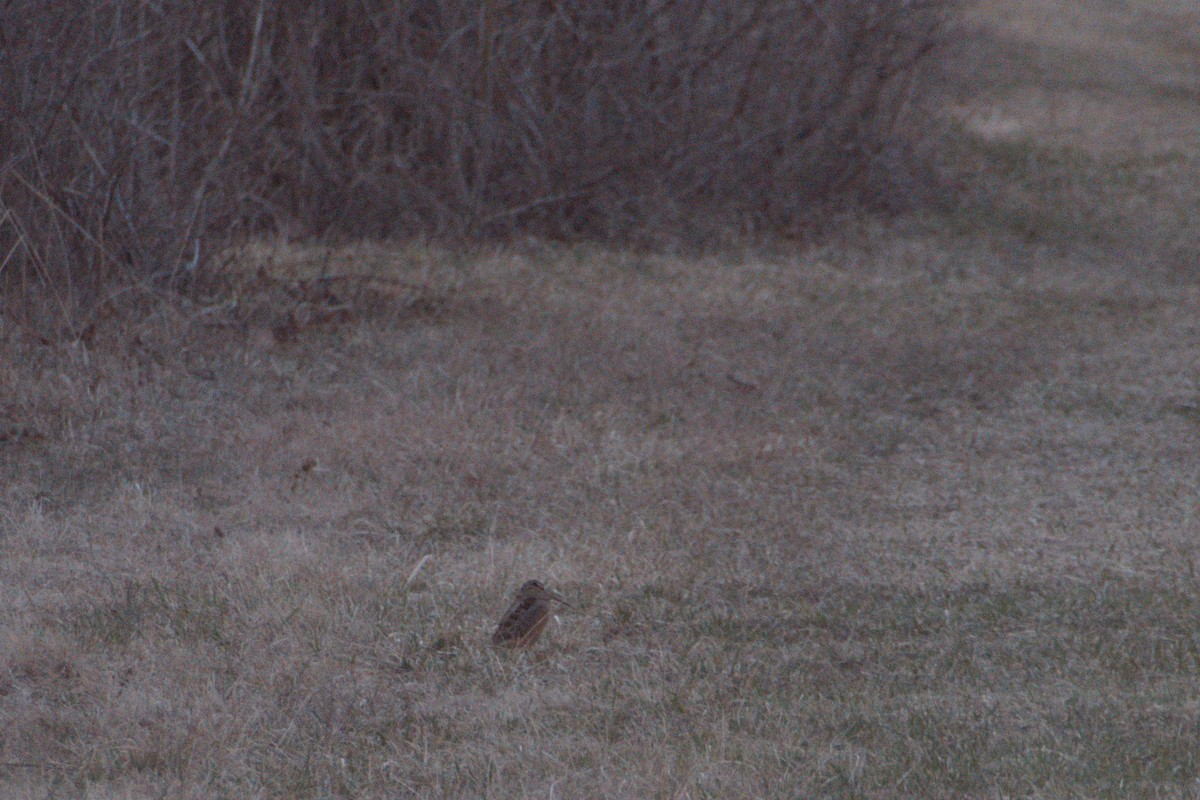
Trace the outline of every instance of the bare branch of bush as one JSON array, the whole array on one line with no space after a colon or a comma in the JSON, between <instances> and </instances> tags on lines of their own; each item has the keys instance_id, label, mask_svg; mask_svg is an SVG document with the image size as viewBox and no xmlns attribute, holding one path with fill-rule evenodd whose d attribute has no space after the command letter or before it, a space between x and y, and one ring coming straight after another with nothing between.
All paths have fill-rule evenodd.
<instances>
[{"instance_id":1,"label":"bare branch of bush","mask_svg":"<svg viewBox=\"0 0 1200 800\"><path fill-rule=\"evenodd\" d=\"M7 253L0 276L5 315L28 309L30 296L52 294L61 308L88 308L115 282L150 287L185 284L193 268L233 237L270 231L295 236L505 236L521 233L558 237L705 236L730 230L787 233L831 201L892 202L908 190L889 177L928 132L930 115L918 114L935 89L924 69L938 51L951 0L753 0L732 4L714 0L542 0L531 2L261 0L254 6L231 2L156 5L132 0L13 1L0 10L0 99L10 116L0 133L0 252Z\"/></svg>"}]
</instances>

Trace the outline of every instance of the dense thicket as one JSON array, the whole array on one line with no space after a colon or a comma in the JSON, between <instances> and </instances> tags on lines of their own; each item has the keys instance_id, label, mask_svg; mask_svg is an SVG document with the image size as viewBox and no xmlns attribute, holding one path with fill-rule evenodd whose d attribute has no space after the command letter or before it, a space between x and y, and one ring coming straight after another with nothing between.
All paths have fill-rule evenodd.
<instances>
[{"instance_id":1,"label":"dense thicket","mask_svg":"<svg viewBox=\"0 0 1200 800\"><path fill-rule=\"evenodd\" d=\"M0 6L0 277L11 311L12 293L48 288L65 309L117 281L175 282L233 237L270 231L292 236L504 236L518 231L548 236L707 235L719 230L787 232L830 199L891 203L911 189L910 148L927 133L928 65L940 42L949 0L406 0L231 0L197 3L132 0L13 0Z\"/></svg>"}]
</instances>

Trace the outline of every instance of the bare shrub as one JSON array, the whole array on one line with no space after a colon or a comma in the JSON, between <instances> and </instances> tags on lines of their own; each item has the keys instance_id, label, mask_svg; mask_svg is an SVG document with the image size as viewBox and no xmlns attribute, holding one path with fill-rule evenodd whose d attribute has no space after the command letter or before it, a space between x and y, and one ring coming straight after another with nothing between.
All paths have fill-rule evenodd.
<instances>
[{"instance_id":1,"label":"bare shrub","mask_svg":"<svg viewBox=\"0 0 1200 800\"><path fill-rule=\"evenodd\" d=\"M928 115L915 115L934 88L924 69L939 44L951 0L760 0L729 4L715 0L482 2L428 0L315 3L304 0L153 5L126 0L85 0L56 4L17 0L0 11L0 98L11 118L0 132L0 279L8 291L50 287L61 308L74 307L114 279L177 283L233 234L271 231L300 236L428 235L490 237L525 232L559 237L704 236L727 230L785 233L833 199L889 203L912 192L909 153L928 131Z\"/></svg>"},{"instance_id":2,"label":"bare shrub","mask_svg":"<svg viewBox=\"0 0 1200 800\"><path fill-rule=\"evenodd\" d=\"M429 231L492 235L526 229L553 235L620 236L635 228L662 228L674 232L733 225L785 229L832 196L854 192L877 178L877 163L905 147L905 116L927 92L920 67L939 42L947 3L768 1L732 4L701 0L648 3L569 0L558 3L475 3L399 4L335 24L296 23L287 44L276 50L288 123L271 131L271 161L287 171L272 182L283 190L275 204L300 215L303 229L383 233Z\"/></svg>"},{"instance_id":3,"label":"bare shrub","mask_svg":"<svg viewBox=\"0 0 1200 800\"><path fill-rule=\"evenodd\" d=\"M0 286L8 295L4 308L9 314L36 314L41 301L50 301L51 310L66 311L95 304L102 286L178 276L201 259L201 244L241 219L236 189L250 161L230 157L243 122L258 103L262 18L243 14L241 3L157 6L131 2L82 2L47 4L32 0L9 3L0 14L0 104L10 111L6 125L0 127Z\"/></svg>"}]
</instances>

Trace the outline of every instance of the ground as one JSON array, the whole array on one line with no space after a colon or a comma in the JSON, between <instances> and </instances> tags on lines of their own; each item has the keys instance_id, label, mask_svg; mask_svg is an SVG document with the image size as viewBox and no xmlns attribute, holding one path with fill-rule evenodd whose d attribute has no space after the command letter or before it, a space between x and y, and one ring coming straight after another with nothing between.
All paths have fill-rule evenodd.
<instances>
[{"instance_id":1,"label":"ground","mask_svg":"<svg viewBox=\"0 0 1200 800\"><path fill-rule=\"evenodd\" d=\"M1200 263L1200 11L1191 0L982 0L969 7L964 87L943 153L965 200L903 218L843 220L819 244L671 255L525 243L465 255L436 247L244 248L209 303L161 306L148 317L101 321L78 343L46 343L9 329L0 345L0 795L13 798L1191 797L1200 792ZM488 636L515 588L535 576L568 599L531 653L494 652Z\"/></svg>"}]
</instances>

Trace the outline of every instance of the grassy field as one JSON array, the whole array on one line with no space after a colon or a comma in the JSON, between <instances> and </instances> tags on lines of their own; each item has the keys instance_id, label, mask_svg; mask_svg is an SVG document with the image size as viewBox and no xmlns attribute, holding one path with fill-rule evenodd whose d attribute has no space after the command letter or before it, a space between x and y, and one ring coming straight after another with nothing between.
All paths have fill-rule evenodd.
<instances>
[{"instance_id":1,"label":"grassy field","mask_svg":"<svg viewBox=\"0 0 1200 800\"><path fill-rule=\"evenodd\" d=\"M953 108L961 125L945 156L964 181L964 204L916 219L848 221L824 243L803 249L672 257L531 244L467 257L428 247L247 250L212 305L161 310L140 321L101 320L79 344L45 344L8 329L0 339L0 796L7 798L798 798L1196 797L1200 788L1200 11L1191 0L988 0L972 5L974 90ZM569 600L532 653L495 653L487 640L513 589L536 576Z\"/></svg>"}]
</instances>

